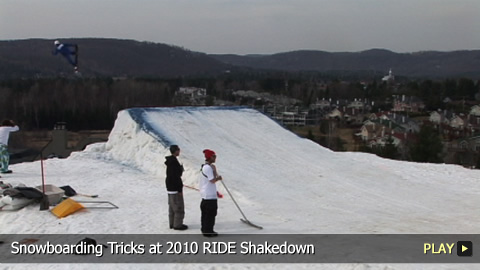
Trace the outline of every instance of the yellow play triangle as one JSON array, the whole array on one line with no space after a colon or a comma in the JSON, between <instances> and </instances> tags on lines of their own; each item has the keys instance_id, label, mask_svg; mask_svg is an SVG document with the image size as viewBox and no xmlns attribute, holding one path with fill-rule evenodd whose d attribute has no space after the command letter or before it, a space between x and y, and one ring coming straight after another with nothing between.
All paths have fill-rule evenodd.
<instances>
[{"instance_id":1,"label":"yellow play triangle","mask_svg":"<svg viewBox=\"0 0 480 270\"><path fill-rule=\"evenodd\" d=\"M466 252L464 251L468 250L468 248L462 245L462 252Z\"/></svg>"}]
</instances>

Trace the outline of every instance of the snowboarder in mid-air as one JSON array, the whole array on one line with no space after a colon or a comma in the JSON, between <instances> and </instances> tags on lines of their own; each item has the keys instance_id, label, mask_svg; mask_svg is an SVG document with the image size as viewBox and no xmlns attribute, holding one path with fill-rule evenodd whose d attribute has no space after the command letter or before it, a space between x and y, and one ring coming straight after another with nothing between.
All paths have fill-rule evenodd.
<instances>
[{"instance_id":1,"label":"snowboarder in mid-air","mask_svg":"<svg viewBox=\"0 0 480 270\"><path fill-rule=\"evenodd\" d=\"M78 45L76 44L65 44L61 43L57 40L54 41L55 49L53 53L55 56L59 53L65 57L70 64L74 66L75 73L76 72L78 72Z\"/></svg>"}]
</instances>

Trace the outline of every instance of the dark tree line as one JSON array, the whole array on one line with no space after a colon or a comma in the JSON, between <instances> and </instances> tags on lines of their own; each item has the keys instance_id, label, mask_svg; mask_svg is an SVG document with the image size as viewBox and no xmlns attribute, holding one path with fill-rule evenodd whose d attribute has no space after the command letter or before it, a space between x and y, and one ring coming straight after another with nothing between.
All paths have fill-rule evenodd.
<instances>
[{"instance_id":1,"label":"dark tree line","mask_svg":"<svg viewBox=\"0 0 480 270\"><path fill-rule=\"evenodd\" d=\"M113 79L109 78L63 78L17 79L0 81L0 118L13 118L26 129L51 129L56 122L66 122L69 129L73 130L90 129L111 129L118 111L132 107L145 107L183 105L174 103L175 91L182 86L189 86L206 88L212 105L212 97L234 102L233 90L250 90L288 96L300 100L304 105L308 105L322 98L342 99L365 98L382 101L394 94L404 94L415 95L423 99L427 103L428 109L438 109L446 106L443 102L444 97L473 100L478 95L480 84L469 79L434 81L429 80L406 82L395 89L386 83L373 80L368 83L360 83L356 81L345 82L337 79L331 79L327 82L323 74L310 72L289 73L283 72L240 72L213 77L181 78L166 79L142 78Z\"/></svg>"},{"instance_id":2,"label":"dark tree line","mask_svg":"<svg viewBox=\"0 0 480 270\"><path fill-rule=\"evenodd\" d=\"M446 79L442 81L425 80L421 81L413 81L406 84L402 87L401 92L405 94L419 97L425 102L427 110L448 109L456 109L454 108L449 108L450 104L443 102L447 97L453 100L463 100L468 101L479 100L480 96L478 96L480 89L480 81L476 81L466 78L462 78L458 79Z\"/></svg>"},{"instance_id":3,"label":"dark tree line","mask_svg":"<svg viewBox=\"0 0 480 270\"><path fill-rule=\"evenodd\" d=\"M177 81L170 81L154 82L146 80L135 80L89 79L85 80L77 79L34 79L30 80L12 80L0 82L0 117L14 119L26 130L41 129L51 129L56 122L66 122L69 129L73 130L90 129L112 129L117 112L126 108L140 106L169 106L177 85Z\"/></svg>"}]
</instances>

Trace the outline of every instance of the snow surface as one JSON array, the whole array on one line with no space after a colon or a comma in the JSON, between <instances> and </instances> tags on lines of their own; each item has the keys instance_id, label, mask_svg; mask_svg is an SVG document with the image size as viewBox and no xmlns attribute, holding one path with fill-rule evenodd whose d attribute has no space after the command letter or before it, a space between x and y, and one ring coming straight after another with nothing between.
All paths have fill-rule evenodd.
<instances>
[{"instance_id":1,"label":"snow surface","mask_svg":"<svg viewBox=\"0 0 480 270\"><path fill-rule=\"evenodd\" d=\"M209 148L217 152L217 169L250 221L265 227L259 230L239 222L240 214L221 185L216 184L225 195L220 201L215 229L221 234L236 233L313 233L317 234L350 233L413 233L432 234L436 233L475 234L480 232L480 217L475 206L480 203L480 171L466 169L459 166L412 163L389 160L365 153L333 152L306 139L300 138L257 111L245 108L205 107L184 107L180 108L134 108L120 112L107 142L90 145L85 151L73 153L68 159L50 159L45 161L46 182L57 186L70 185L79 193L100 195L98 199L111 201L120 207L115 210L92 210L79 212L60 220L47 211L39 211L39 205L32 205L15 212L0 212L0 229L3 234L65 233L98 234L149 234L200 233L199 192L185 187L184 193L186 213L185 222L191 228L183 232L173 231L168 228L168 211L164 180L165 174L164 157L169 155L168 146L177 143L181 149L180 161L185 167L184 184L196 187L203 158L202 149ZM264 268L268 269L289 268L318 269L412 269L414 265L341 264L337 265L271 265L182 264L160 266L175 269L249 269ZM40 161L13 165L14 174L2 176L2 180L14 184L23 183L29 186L41 185ZM109 269L158 268L158 265L109 265L95 265L95 267ZM54 265L36 266L40 269L87 268L85 265ZM455 269L460 265L415 265L422 269ZM32 265L0 265L1 269L15 269L28 268ZM475 265L462 265L462 269L476 269Z\"/></svg>"}]
</instances>

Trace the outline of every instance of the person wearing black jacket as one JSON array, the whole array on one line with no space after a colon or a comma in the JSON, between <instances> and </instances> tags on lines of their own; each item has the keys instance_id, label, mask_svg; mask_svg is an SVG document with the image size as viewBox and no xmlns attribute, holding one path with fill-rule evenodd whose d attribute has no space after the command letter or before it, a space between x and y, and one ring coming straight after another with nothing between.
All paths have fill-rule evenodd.
<instances>
[{"instance_id":1,"label":"person wearing black jacket","mask_svg":"<svg viewBox=\"0 0 480 270\"><path fill-rule=\"evenodd\" d=\"M184 216L185 214L184 210L183 187L183 183L181 177L183 173L184 169L177 159L180 153L180 148L176 145L171 145L170 148L171 156L167 156L165 161L166 169L166 186L168 195L169 213L169 224L171 229L180 230L185 230L189 227L183 223Z\"/></svg>"}]
</instances>

